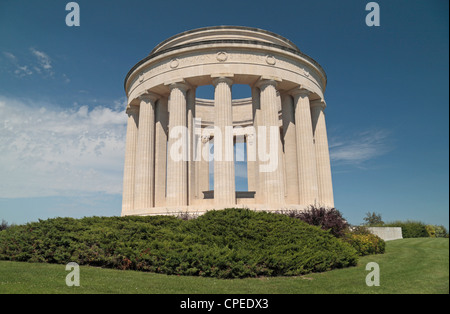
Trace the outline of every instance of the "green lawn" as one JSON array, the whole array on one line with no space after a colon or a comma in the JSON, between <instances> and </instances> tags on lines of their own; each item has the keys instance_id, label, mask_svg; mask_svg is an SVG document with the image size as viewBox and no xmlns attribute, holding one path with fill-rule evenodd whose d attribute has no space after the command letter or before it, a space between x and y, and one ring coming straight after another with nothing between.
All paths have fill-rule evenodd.
<instances>
[{"instance_id":1,"label":"green lawn","mask_svg":"<svg viewBox=\"0 0 450 314\"><path fill-rule=\"evenodd\" d=\"M80 267L80 287L67 287L65 283L66 276L69 272L65 270L65 265L40 264L0 261L0 293L162 293L185 293L189 294L204 293L241 293L256 294L293 293L297 294L310 293L449 293L449 239L420 238L418 239L406 239L387 242L385 254L368 256L360 258L358 266L349 268L297 277L258 278L225 280L209 278L171 276L149 273L85 267ZM368 262L377 262L380 267L380 287L368 287L365 283L365 278L369 272L364 269Z\"/></svg>"}]
</instances>

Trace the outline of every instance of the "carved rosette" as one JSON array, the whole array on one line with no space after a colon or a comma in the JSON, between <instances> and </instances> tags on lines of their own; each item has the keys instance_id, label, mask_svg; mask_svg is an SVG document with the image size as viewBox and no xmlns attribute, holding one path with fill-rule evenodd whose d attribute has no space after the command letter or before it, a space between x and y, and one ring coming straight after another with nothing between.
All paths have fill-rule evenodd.
<instances>
[{"instance_id":1,"label":"carved rosette","mask_svg":"<svg viewBox=\"0 0 450 314\"><path fill-rule=\"evenodd\" d=\"M179 65L179 60L177 59L172 59L170 62L170 68L173 69L177 68Z\"/></svg>"},{"instance_id":2,"label":"carved rosette","mask_svg":"<svg viewBox=\"0 0 450 314\"><path fill-rule=\"evenodd\" d=\"M216 59L221 62L225 62L228 58L228 56L226 52L220 51L222 52L218 52L216 55Z\"/></svg>"},{"instance_id":3,"label":"carved rosette","mask_svg":"<svg viewBox=\"0 0 450 314\"><path fill-rule=\"evenodd\" d=\"M265 61L266 59L266 63L270 65L274 65L276 64L276 60L274 56L270 55L267 55Z\"/></svg>"}]
</instances>

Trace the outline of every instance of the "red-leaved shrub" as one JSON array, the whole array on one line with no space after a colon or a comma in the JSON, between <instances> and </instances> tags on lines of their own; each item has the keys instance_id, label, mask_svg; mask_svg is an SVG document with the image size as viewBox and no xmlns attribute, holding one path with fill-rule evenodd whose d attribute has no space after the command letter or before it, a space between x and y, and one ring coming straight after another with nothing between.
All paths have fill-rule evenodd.
<instances>
[{"instance_id":1,"label":"red-leaved shrub","mask_svg":"<svg viewBox=\"0 0 450 314\"><path fill-rule=\"evenodd\" d=\"M330 230L331 234L337 237L343 237L345 233L349 226L346 220L342 216L339 210L332 208L328 208L321 206L316 206L312 205L303 211L299 210L294 210L282 211L279 213L295 218L299 219L311 225L318 226L325 230Z\"/></svg>"}]
</instances>

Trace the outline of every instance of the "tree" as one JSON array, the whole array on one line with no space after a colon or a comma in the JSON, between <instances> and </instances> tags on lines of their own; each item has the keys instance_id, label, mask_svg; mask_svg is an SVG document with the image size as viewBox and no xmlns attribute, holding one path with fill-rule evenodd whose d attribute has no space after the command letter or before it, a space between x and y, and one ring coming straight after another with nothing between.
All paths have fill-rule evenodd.
<instances>
[{"instance_id":1,"label":"tree","mask_svg":"<svg viewBox=\"0 0 450 314\"><path fill-rule=\"evenodd\" d=\"M10 226L8 224L3 218L0 224L0 231L5 230Z\"/></svg>"},{"instance_id":2,"label":"tree","mask_svg":"<svg viewBox=\"0 0 450 314\"><path fill-rule=\"evenodd\" d=\"M383 225L384 223L382 220L381 214L377 214L374 212L370 213L369 211L363 219L365 222L364 224L368 226Z\"/></svg>"}]
</instances>

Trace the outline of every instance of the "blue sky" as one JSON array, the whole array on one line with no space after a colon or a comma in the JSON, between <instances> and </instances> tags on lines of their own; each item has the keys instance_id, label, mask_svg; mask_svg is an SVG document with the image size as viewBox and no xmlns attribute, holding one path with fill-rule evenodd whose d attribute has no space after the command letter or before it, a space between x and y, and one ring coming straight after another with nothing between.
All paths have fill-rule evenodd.
<instances>
[{"instance_id":1,"label":"blue sky","mask_svg":"<svg viewBox=\"0 0 450 314\"><path fill-rule=\"evenodd\" d=\"M380 213L385 221L412 219L448 227L449 215L449 15L448 1L416 1L410 0L380 1L381 27L368 27L365 23L367 1L357 0L329 1L243 1L127 1L79 0L81 27L68 27L65 23L67 1L48 0L44 1L1 0L0 9L0 217L11 223L21 223L58 216L82 217L120 215L126 116L124 112L125 99L123 81L128 70L151 51L154 46L172 35L195 28L218 25L237 25L261 28L277 33L291 40L305 53L320 63L327 73L328 81L325 97L328 106L326 112L336 206L351 223L360 224L367 211ZM233 96L248 96L248 91L243 88L235 88Z\"/></svg>"}]
</instances>

